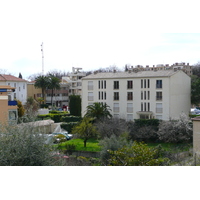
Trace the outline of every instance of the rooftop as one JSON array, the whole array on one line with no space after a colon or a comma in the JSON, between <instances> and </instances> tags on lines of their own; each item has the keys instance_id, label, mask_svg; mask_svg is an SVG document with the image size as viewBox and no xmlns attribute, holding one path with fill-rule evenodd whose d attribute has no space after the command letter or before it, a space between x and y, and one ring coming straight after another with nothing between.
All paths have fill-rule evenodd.
<instances>
[{"instance_id":1,"label":"rooftop","mask_svg":"<svg viewBox=\"0 0 200 200\"><path fill-rule=\"evenodd\" d=\"M96 73L90 74L90 75L83 78L82 79L82 80L93 79L108 78L112 79L116 78L120 79L121 78L138 78L145 77L143 78L150 77L169 77L179 72L180 72L184 73L182 71L166 70L159 70L157 71L148 71L130 72L112 72L100 73Z\"/></svg>"},{"instance_id":2,"label":"rooftop","mask_svg":"<svg viewBox=\"0 0 200 200\"><path fill-rule=\"evenodd\" d=\"M9 81L22 82L28 82L24 79L23 79L16 77L12 75L8 75L0 74L0 81Z\"/></svg>"}]
</instances>

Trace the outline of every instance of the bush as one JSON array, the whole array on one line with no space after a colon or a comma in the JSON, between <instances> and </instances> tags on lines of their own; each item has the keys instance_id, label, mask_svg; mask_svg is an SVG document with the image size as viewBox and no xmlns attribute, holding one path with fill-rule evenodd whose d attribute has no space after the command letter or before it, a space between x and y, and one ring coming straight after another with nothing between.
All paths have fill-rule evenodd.
<instances>
[{"instance_id":1,"label":"bush","mask_svg":"<svg viewBox=\"0 0 200 200\"><path fill-rule=\"evenodd\" d=\"M78 122L82 120L82 117L78 116L74 116L70 115L71 116L62 116L62 122Z\"/></svg>"},{"instance_id":2,"label":"bush","mask_svg":"<svg viewBox=\"0 0 200 200\"><path fill-rule=\"evenodd\" d=\"M148 147L147 144L134 142L131 147L128 147L126 146L118 150L114 151L109 151L110 156L109 161L109 165L114 166L153 166L168 165L170 160L167 158L163 158L159 156L158 151L157 149Z\"/></svg>"},{"instance_id":3,"label":"bush","mask_svg":"<svg viewBox=\"0 0 200 200\"><path fill-rule=\"evenodd\" d=\"M44 166L61 165L63 164L62 159L56 159L54 154L57 150L51 145L45 144L46 139L40 135L40 131L35 129L36 128L28 124L28 125L24 124L22 125L14 126L8 125L10 126L1 126L0 129L0 166Z\"/></svg>"},{"instance_id":4,"label":"bush","mask_svg":"<svg viewBox=\"0 0 200 200\"><path fill-rule=\"evenodd\" d=\"M193 131L190 122L188 118L185 114L182 114L179 120L163 121L159 126L159 130L157 134L158 134L160 140L164 142L171 143L175 143L190 142L192 141Z\"/></svg>"},{"instance_id":5,"label":"bush","mask_svg":"<svg viewBox=\"0 0 200 200\"><path fill-rule=\"evenodd\" d=\"M159 124L159 120L155 119L145 120L147 119L137 119L139 120L135 120L135 122L129 121L128 123L129 135L130 139L138 141L151 142L155 142L159 139L157 133Z\"/></svg>"},{"instance_id":6,"label":"bush","mask_svg":"<svg viewBox=\"0 0 200 200\"><path fill-rule=\"evenodd\" d=\"M61 128L65 130L69 133L71 133L74 126L75 126L79 123L77 122L71 122L69 123L63 123L61 124Z\"/></svg>"},{"instance_id":7,"label":"bush","mask_svg":"<svg viewBox=\"0 0 200 200\"><path fill-rule=\"evenodd\" d=\"M125 146L129 146L131 143L131 142L129 143L125 138L121 137L118 137L114 134L109 137L105 137L104 139L99 142L100 147L101 145L100 158L102 165L107 165L108 163L108 161L110 157L109 151L107 150L111 150L114 151L119 149Z\"/></svg>"},{"instance_id":8,"label":"bush","mask_svg":"<svg viewBox=\"0 0 200 200\"><path fill-rule=\"evenodd\" d=\"M122 119L116 118L110 118L112 119L107 119L99 120L99 121L95 123L95 125L97 128L99 135L101 139L106 138L108 138L112 136L113 135L117 136L117 137L121 135L125 132L128 132L128 127L126 121Z\"/></svg>"}]
</instances>

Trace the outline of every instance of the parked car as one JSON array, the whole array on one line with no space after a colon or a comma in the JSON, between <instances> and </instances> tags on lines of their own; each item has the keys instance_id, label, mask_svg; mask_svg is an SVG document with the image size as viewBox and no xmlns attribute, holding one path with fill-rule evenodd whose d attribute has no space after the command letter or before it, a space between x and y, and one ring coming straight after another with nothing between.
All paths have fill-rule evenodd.
<instances>
[{"instance_id":1,"label":"parked car","mask_svg":"<svg viewBox=\"0 0 200 200\"><path fill-rule=\"evenodd\" d=\"M200 115L200 110L196 108L191 108L191 114L196 115Z\"/></svg>"},{"instance_id":2,"label":"parked car","mask_svg":"<svg viewBox=\"0 0 200 200\"><path fill-rule=\"evenodd\" d=\"M66 141L71 139L72 138L72 134L68 134L68 132L66 131L64 132L56 132L48 135L49 138L53 138L55 140L52 142L57 143L58 143Z\"/></svg>"}]
</instances>

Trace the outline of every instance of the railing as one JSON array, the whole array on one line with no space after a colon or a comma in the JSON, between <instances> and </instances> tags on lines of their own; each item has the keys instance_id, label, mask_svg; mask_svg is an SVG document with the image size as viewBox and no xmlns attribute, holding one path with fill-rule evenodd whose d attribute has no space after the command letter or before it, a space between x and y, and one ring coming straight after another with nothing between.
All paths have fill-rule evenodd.
<instances>
[{"instance_id":1,"label":"railing","mask_svg":"<svg viewBox=\"0 0 200 200\"><path fill-rule=\"evenodd\" d=\"M16 106L17 105L17 101L8 101L8 106Z\"/></svg>"}]
</instances>

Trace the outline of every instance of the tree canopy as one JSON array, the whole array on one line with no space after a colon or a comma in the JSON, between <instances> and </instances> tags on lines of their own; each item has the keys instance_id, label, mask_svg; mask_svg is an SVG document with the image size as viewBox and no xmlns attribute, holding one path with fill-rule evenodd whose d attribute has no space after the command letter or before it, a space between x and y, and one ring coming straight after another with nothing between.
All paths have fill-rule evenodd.
<instances>
[{"instance_id":1,"label":"tree canopy","mask_svg":"<svg viewBox=\"0 0 200 200\"><path fill-rule=\"evenodd\" d=\"M112 116L110 112L111 110L109 106L105 103L96 102L91 105L87 106L87 110L85 116L86 117L90 117L98 119L111 118Z\"/></svg>"},{"instance_id":2,"label":"tree canopy","mask_svg":"<svg viewBox=\"0 0 200 200\"><path fill-rule=\"evenodd\" d=\"M200 78L197 76L193 75L191 78L191 103L195 105L196 105L200 104Z\"/></svg>"}]
</instances>

